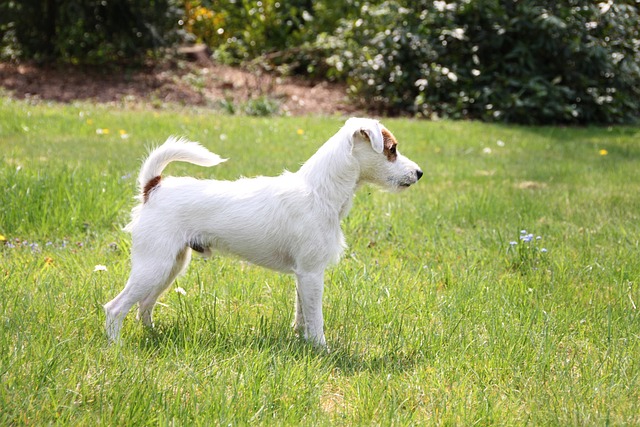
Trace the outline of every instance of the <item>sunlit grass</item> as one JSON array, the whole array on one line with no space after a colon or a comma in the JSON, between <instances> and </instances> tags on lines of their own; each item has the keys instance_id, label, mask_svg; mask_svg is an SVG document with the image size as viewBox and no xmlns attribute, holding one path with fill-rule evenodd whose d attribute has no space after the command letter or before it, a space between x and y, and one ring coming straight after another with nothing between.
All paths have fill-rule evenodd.
<instances>
[{"instance_id":1,"label":"sunlit grass","mask_svg":"<svg viewBox=\"0 0 640 427\"><path fill-rule=\"evenodd\" d=\"M349 247L342 262L326 274L325 309L329 354L318 352L298 339L291 329L294 289L292 279L229 258L195 259L189 271L160 299L154 331L144 329L130 316L125 322L122 347L106 346L101 305L120 292L128 274L129 236L121 230L134 203L136 173L147 147L161 143L168 135L182 135L198 141L230 161L211 169L172 163L166 173L225 179L294 170L343 124L340 118L253 118L213 115L204 111L114 111L94 105L49 106L2 100L0 107L0 244L0 424L146 425L150 424L381 425L452 424L615 425L640 423L640 322L639 317L640 153L639 128L530 128L457 122L384 121L400 141L400 150L422 166L426 175L418 185L399 195L362 188L344 225Z\"/></svg>"}]
</instances>

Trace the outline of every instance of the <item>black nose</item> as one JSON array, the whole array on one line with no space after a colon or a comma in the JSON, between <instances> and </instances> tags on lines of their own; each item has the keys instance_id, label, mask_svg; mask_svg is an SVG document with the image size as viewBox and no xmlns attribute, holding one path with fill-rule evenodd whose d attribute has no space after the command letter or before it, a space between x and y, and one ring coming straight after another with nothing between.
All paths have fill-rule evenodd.
<instances>
[{"instance_id":1,"label":"black nose","mask_svg":"<svg viewBox=\"0 0 640 427\"><path fill-rule=\"evenodd\" d=\"M417 176L418 181L423 175L423 172L422 171L418 169L416 172Z\"/></svg>"}]
</instances>

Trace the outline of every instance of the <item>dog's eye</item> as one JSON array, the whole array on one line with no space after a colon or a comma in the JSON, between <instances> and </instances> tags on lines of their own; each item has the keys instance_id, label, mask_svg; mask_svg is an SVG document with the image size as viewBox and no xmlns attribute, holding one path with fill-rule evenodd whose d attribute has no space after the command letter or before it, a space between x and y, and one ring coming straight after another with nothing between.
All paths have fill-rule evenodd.
<instances>
[{"instance_id":1,"label":"dog's eye","mask_svg":"<svg viewBox=\"0 0 640 427\"><path fill-rule=\"evenodd\" d=\"M389 150L391 154L396 154L396 147L395 145L389 148L391 149Z\"/></svg>"}]
</instances>

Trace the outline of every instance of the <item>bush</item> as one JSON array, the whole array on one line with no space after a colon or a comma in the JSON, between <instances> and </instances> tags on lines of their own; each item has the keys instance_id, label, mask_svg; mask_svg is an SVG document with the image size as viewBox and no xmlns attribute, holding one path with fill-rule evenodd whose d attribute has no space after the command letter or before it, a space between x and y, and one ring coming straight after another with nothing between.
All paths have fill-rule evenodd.
<instances>
[{"instance_id":1,"label":"bush","mask_svg":"<svg viewBox=\"0 0 640 427\"><path fill-rule=\"evenodd\" d=\"M267 68L278 67L282 71L348 82L351 95L359 102L382 113L465 118L522 123L623 123L637 120L640 115L640 19L638 0L591 2L575 0L525 2L514 0L452 0L448 1L403 0L374 1L348 0L341 2L302 0L45 0L12 0L0 3L2 55L12 57L70 62L97 63L137 61L178 39L179 35L208 44L219 61L235 64L256 61Z\"/></svg>"},{"instance_id":2,"label":"bush","mask_svg":"<svg viewBox=\"0 0 640 427\"><path fill-rule=\"evenodd\" d=\"M191 4L200 10L206 10L210 19L204 20L202 27L210 27L206 31L215 33L217 37L209 38L203 37L203 32L196 29L194 35L208 44L224 62L237 64L275 51L279 51L298 44L303 36L306 22L313 19L308 10L312 10L313 4L311 0L273 0L251 1L221 0L212 3L199 0L192 0Z\"/></svg>"},{"instance_id":3,"label":"bush","mask_svg":"<svg viewBox=\"0 0 640 427\"><path fill-rule=\"evenodd\" d=\"M640 44L639 13L634 1L588 4L578 0L525 2L490 0L415 3L407 0L406 4L388 1L376 6L362 6L358 19L344 20L332 35L321 38L317 45L330 53L327 61L332 68L330 73L349 82L351 93L359 100L382 111L459 118L466 117L522 123L619 123L637 120L640 113Z\"/></svg>"},{"instance_id":4,"label":"bush","mask_svg":"<svg viewBox=\"0 0 640 427\"><path fill-rule=\"evenodd\" d=\"M185 0L186 15L185 30L193 35L195 40L205 43L214 51L216 59L224 63L236 65L252 61L266 68L279 67L281 71L305 74L312 73L319 77L324 77L327 69L324 59L324 48L319 48L314 44L318 34L334 31L340 19L353 16L359 11L361 2L357 0L348 0L340 2L301 0L271 0L253 1L231 0Z\"/></svg>"},{"instance_id":5,"label":"bush","mask_svg":"<svg viewBox=\"0 0 640 427\"><path fill-rule=\"evenodd\" d=\"M182 10L178 6L177 0L85 0L22 0L3 2L0 6L0 14L3 18L0 24L5 55L23 59L34 59L41 62L57 61L75 63L102 64L113 62L123 62L140 61L159 48L168 46L176 40L178 35L178 20L182 15Z\"/></svg>"}]
</instances>

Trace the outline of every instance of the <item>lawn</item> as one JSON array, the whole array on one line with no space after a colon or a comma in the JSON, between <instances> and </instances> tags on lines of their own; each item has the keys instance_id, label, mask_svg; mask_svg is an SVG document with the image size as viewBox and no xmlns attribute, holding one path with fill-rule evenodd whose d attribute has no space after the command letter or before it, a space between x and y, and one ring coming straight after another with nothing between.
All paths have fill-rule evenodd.
<instances>
[{"instance_id":1,"label":"lawn","mask_svg":"<svg viewBox=\"0 0 640 427\"><path fill-rule=\"evenodd\" d=\"M452 425L627 425L640 423L640 127L587 128L523 127L471 122L383 120L399 140L401 152L421 165L426 175L417 185L398 195L362 188L343 226L349 247L342 261L327 273L324 306L329 353L318 351L298 339L292 330L294 279L229 258L195 259L187 273L162 297L155 312L156 330L146 330L130 315L125 321L122 346L108 346L104 333L102 305L121 290L128 276L130 239L122 229L133 206L138 168L147 148L160 143L169 135L182 135L198 141L230 161L211 169L175 163L165 173L225 179L294 170L343 124L340 117L251 118L216 114L202 110L127 111L87 104L67 106L25 103L0 98L0 313L0 425Z\"/></svg>"}]
</instances>

